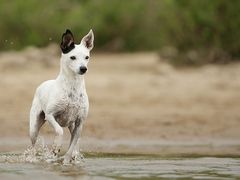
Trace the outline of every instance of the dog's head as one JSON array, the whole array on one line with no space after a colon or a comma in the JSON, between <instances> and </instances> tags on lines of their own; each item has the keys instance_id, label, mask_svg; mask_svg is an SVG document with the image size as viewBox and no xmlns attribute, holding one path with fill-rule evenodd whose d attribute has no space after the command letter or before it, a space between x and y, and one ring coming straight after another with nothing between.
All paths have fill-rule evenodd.
<instances>
[{"instance_id":1,"label":"dog's head","mask_svg":"<svg viewBox=\"0 0 240 180\"><path fill-rule=\"evenodd\" d=\"M90 57L90 52L92 49L94 45L93 46L94 39L94 35L92 30L90 30L88 34L83 37L80 44L75 44L73 35L71 31L67 29L65 33L62 36L62 41L60 46L62 51L62 56L61 60L64 67L63 68L68 71L72 71L74 73L82 75L86 73L87 71L87 65L89 61Z\"/></svg>"}]
</instances>

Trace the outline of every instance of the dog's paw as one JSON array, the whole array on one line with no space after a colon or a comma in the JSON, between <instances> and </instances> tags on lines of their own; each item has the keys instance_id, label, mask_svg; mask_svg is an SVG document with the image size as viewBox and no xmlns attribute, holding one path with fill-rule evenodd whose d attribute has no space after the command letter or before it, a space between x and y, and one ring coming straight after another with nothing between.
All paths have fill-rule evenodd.
<instances>
[{"instance_id":1,"label":"dog's paw","mask_svg":"<svg viewBox=\"0 0 240 180\"><path fill-rule=\"evenodd\" d=\"M70 156L66 155L64 156L63 165L68 165L72 163L72 158Z\"/></svg>"},{"instance_id":2,"label":"dog's paw","mask_svg":"<svg viewBox=\"0 0 240 180\"><path fill-rule=\"evenodd\" d=\"M72 155L72 161L76 163L80 162L84 162L84 156L80 153Z\"/></svg>"},{"instance_id":3,"label":"dog's paw","mask_svg":"<svg viewBox=\"0 0 240 180\"><path fill-rule=\"evenodd\" d=\"M79 152L78 153L74 153L72 154L70 162L73 164L78 165L76 164L81 164L85 162L84 159L83 155Z\"/></svg>"}]
</instances>

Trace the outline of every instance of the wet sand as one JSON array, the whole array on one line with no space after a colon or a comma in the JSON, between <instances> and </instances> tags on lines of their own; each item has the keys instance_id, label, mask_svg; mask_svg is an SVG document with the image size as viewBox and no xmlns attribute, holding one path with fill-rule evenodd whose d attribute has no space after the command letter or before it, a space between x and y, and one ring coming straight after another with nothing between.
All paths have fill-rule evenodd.
<instances>
[{"instance_id":1,"label":"wet sand","mask_svg":"<svg viewBox=\"0 0 240 180\"><path fill-rule=\"evenodd\" d=\"M156 153L160 154L165 152L195 154L240 155L240 141L240 115L239 111L240 105L240 64L236 63L223 66L219 65L209 65L198 68L186 68L176 69L159 59L156 53L106 54L93 53L89 65L89 71L85 78L90 102L90 112L82 133L82 148L86 151L140 153ZM56 46L52 45L44 49L28 48L20 52L5 52L0 54L0 106L0 139L1 143L0 148L3 152L20 146L10 144L19 143L22 148L28 143L28 118L32 100L36 87L42 82L49 79L54 79L59 73L59 54ZM41 136L53 138L53 131L47 122L41 131Z\"/></svg>"}]
</instances>

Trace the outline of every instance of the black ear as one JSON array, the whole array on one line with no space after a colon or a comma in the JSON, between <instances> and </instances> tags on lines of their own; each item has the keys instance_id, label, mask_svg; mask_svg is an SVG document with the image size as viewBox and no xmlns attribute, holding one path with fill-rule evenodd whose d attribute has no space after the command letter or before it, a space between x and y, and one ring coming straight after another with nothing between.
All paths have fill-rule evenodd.
<instances>
[{"instance_id":1,"label":"black ear","mask_svg":"<svg viewBox=\"0 0 240 180\"><path fill-rule=\"evenodd\" d=\"M74 44L74 38L72 33L68 28L66 31L62 36L62 41L60 46L63 53L65 54L69 52L73 49L74 49L75 45Z\"/></svg>"}]
</instances>

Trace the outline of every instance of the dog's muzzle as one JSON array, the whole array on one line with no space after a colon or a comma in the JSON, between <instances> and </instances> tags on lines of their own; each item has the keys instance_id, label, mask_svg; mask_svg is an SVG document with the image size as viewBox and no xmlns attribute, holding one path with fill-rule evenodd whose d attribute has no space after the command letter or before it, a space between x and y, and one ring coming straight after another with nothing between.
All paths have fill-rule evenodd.
<instances>
[{"instance_id":1,"label":"dog's muzzle","mask_svg":"<svg viewBox=\"0 0 240 180\"><path fill-rule=\"evenodd\" d=\"M80 66L79 70L79 74L82 75L86 73L87 69L88 68L84 66Z\"/></svg>"}]
</instances>

